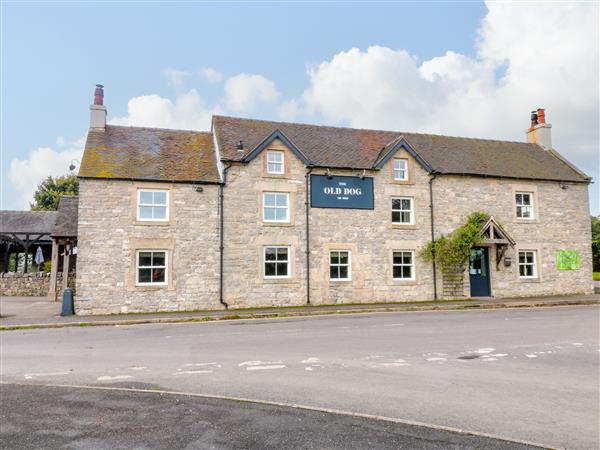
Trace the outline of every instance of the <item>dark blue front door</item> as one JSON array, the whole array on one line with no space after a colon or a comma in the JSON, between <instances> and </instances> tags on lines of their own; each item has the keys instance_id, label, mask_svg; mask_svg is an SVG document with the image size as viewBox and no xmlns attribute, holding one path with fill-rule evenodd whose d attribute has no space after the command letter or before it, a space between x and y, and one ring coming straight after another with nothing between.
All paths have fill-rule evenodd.
<instances>
[{"instance_id":1,"label":"dark blue front door","mask_svg":"<svg viewBox=\"0 0 600 450\"><path fill-rule=\"evenodd\" d=\"M469 271L470 277L470 285L471 297L485 297L490 296L490 281L489 268L488 249L484 247L471 248Z\"/></svg>"}]
</instances>

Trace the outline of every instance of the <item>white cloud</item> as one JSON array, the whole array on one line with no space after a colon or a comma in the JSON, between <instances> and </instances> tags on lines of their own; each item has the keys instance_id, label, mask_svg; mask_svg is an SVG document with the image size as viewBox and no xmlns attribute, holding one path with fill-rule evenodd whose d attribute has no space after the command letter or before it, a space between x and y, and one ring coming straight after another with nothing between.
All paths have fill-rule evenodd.
<instances>
[{"instance_id":1,"label":"white cloud","mask_svg":"<svg viewBox=\"0 0 600 450\"><path fill-rule=\"evenodd\" d=\"M206 67L199 70L199 72L200 76L206 81L210 83L217 83L222 81L223 77L221 73L214 69L210 67Z\"/></svg>"},{"instance_id":2,"label":"white cloud","mask_svg":"<svg viewBox=\"0 0 600 450\"><path fill-rule=\"evenodd\" d=\"M65 142L63 138L63 143L58 145L65 148L59 148L41 147L30 151L25 159L15 158L11 160L8 177L12 185L13 190L18 197L17 205L24 209L29 209L29 205L33 200L33 195L39 183L49 176L58 176L67 174L69 165L73 159L81 160L83 149L85 142L85 137L73 142Z\"/></svg>"},{"instance_id":3,"label":"white cloud","mask_svg":"<svg viewBox=\"0 0 600 450\"><path fill-rule=\"evenodd\" d=\"M249 114L255 112L258 106L263 105L273 105L279 100L279 94L272 81L260 75L242 73L227 79L225 83L225 105L228 110L234 113L241 114Z\"/></svg>"},{"instance_id":4,"label":"white cloud","mask_svg":"<svg viewBox=\"0 0 600 450\"><path fill-rule=\"evenodd\" d=\"M170 68L164 70L163 73L167 79L168 85L177 91L182 90L184 86L186 78L189 76L189 72Z\"/></svg>"},{"instance_id":5,"label":"white cloud","mask_svg":"<svg viewBox=\"0 0 600 450\"><path fill-rule=\"evenodd\" d=\"M155 94L141 96L132 98L128 103L128 115L124 117L115 117L108 122L115 125L139 126L204 130L210 130L211 114L220 112L219 106L208 108L196 90L193 89L176 97L175 102Z\"/></svg>"}]
</instances>

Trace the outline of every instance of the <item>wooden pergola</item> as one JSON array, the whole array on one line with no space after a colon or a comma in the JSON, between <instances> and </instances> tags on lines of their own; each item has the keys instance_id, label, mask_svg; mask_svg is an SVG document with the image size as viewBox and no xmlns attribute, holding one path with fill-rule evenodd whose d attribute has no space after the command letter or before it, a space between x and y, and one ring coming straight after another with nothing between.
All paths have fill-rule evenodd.
<instances>
[{"instance_id":1,"label":"wooden pergola","mask_svg":"<svg viewBox=\"0 0 600 450\"><path fill-rule=\"evenodd\" d=\"M47 250L52 244L50 236L53 230L58 213L54 211L0 211L0 238L2 245L2 250L3 256L2 261L3 265L2 269L4 273L8 272L9 266L9 262L11 254L25 254L23 272L27 273L29 269L29 257L39 245L47 257ZM15 266L15 271L19 268Z\"/></svg>"},{"instance_id":2,"label":"wooden pergola","mask_svg":"<svg viewBox=\"0 0 600 450\"><path fill-rule=\"evenodd\" d=\"M60 200L57 212L56 220L51 234L52 242L52 266L48 298L56 301L60 292L68 287L70 269L75 266L77 240L78 196L63 196ZM62 266L63 270L62 289L57 287L57 282L60 256L63 256Z\"/></svg>"}]
</instances>

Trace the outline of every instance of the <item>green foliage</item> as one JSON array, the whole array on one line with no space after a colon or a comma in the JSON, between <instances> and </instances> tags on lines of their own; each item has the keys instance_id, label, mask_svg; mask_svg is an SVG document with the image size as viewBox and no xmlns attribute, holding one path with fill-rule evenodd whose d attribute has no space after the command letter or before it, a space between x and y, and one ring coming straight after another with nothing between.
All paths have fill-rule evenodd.
<instances>
[{"instance_id":1,"label":"green foliage","mask_svg":"<svg viewBox=\"0 0 600 450\"><path fill-rule=\"evenodd\" d=\"M50 273L52 265L51 260L46 260L42 265L41 270L46 273Z\"/></svg>"},{"instance_id":2,"label":"green foliage","mask_svg":"<svg viewBox=\"0 0 600 450\"><path fill-rule=\"evenodd\" d=\"M484 238L480 234L481 227L489 218L489 214L482 212L473 212L468 217L466 223L447 236L443 235L426 246L421 252L421 257L430 261L434 260L440 264L442 271L459 272L463 270L466 262L469 258L471 248L482 243Z\"/></svg>"},{"instance_id":3,"label":"green foliage","mask_svg":"<svg viewBox=\"0 0 600 450\"><path fill-rule=\"evenodd\" d=\"M78 183L78 178L74 175L65 175L57 177L48 176L44 181L39 184L34 196L34 202L30 204L30 208L35 211L46 210L57 210L60 197L64 195L78 195L79 184Z\"/></svg>"},{"instance_id":4,"label":"green foliage","mask_svg":"<svg viewBox=\"0 0 600 450\"><path fill-rule=\"evenodd\" d=\"M592 244L592 258L594 271L600 271L600 217L591 216L591 222Z\"/></svg>"}]
</instances>

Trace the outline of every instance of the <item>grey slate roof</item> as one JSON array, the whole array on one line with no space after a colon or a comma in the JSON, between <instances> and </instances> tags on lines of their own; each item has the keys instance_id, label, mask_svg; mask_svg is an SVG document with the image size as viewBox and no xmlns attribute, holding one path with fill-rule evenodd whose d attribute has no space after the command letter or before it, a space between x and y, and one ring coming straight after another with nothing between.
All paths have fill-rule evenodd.
<instances>
[{"instance_id":1,"label":"grey slate roof","mask_svg":"<svg viewBox=\"0 0 600 450\"><path fill-rule=\"evenodd\" d=\"M52 230L52 237L77 237L78 211L78 196L62 196L60 199L57 212L56 220Z\"/></svg>"},{"instance_id":2,"label":"grey slate roof","mask_svg":"<svg viewBox=\"0 0 600 450\"><path fill-rule=\"evenodd\" d=\"M371 169L397 141L403 138L436 173L580 182L590 182L589 178L573 167L565 160L535 144L516 142L388 131L357 129L246 119L220 116L213 116L213 128L223 160L241 161L268 136L276 130L281 131L313 165L321 167ZM243 143L243 151L237 149L240 139Z\"/></svg>"},{"instance_id":3,"label":"grey slate roof","mask_svg":"<svg viewBox=\"0 0 600 450\"><path fill-rule=\"evenodd\" d=\"M215 155L212 134L208 132L174 130L154 128L130 127L107 125L105 131L89 130L84 153L78 176L84 178L126 179L183 182L220 182Z\"/></svg>"},{"instance_id":4,"label":"grey slate roof","mask_svg":"<svg viewBox=\"0 0 600 450\"><path fill-rule=\"evenodd\" d=\"M54 226L58 212L54 211L18 211L2 210L0 213L0 233L29 234L50 234Z\"/></svg>"}]
</instances>

